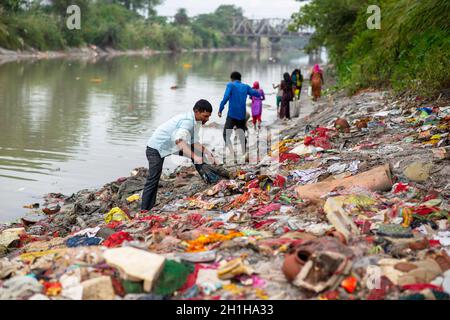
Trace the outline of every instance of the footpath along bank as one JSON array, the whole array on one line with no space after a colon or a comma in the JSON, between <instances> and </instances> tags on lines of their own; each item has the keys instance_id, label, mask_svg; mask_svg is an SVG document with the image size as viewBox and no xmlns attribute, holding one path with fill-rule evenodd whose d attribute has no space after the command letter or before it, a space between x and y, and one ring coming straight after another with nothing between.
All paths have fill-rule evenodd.
<instances>
[{"instance_id":1,"label":"footpath along bank","mask_svg":"<svg viewBox=\"0 0 450 320\"><path fill-rule=\"evenodd\" d=\"M51 193L46 196L44 206L30 205L30 214L14 223L0 225L0 299L396 299L427 299L448 300L450 293L450 230L449 226L450 160L449 130L450 126L450 101L444 97L430 102L420 97L393 97L387 92L366 92L350 97L338 93L316 104L316 110L306 118L290 121L282 131L280 143L272 148L272 154L257 164L227 167L231 176L212 185L205 184L192 168L180 168L173 174L162 178L157 210L145 216L139 216L140 194L147 173L145 168L135 169L130 177L121 178L97 190L83 190L70 196Z\"/></svg>"}]
</instances>

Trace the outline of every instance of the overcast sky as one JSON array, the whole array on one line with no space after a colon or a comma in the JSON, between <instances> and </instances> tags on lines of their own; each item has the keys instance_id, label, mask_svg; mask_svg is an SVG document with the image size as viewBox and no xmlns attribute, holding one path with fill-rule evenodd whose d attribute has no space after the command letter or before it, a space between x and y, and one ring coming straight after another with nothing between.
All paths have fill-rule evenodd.
<instances>
[{"instance_id":1,"label":"overcast sky","mask_svg":"<svg viewBox=\"0 0 450 320\"><path fill-rule=\"evenodd\" d=\"M164 3L156 8L159 15L168 16L173 16L176 12L178 8L186 8L189 16L194 16L203 13L209 13L214 11L220 4L235 5L244 9L244 16L251 18L290 18L292 13L297 12L301 6L300 2L292 0L211 0L207 1L203 0L164 0Z\"/></svg>"}]
</instances>

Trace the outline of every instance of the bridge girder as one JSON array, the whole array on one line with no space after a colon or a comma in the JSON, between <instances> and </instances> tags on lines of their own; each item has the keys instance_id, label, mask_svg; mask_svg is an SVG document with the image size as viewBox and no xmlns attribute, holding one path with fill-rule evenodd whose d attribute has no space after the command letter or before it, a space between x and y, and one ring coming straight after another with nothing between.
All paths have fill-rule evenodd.
<instances>
[{"instance_id":1,"label":"bridge girder","mask_svg":"<svg viewBox=\"0 0 450 320\"><path fill-rule=\"evenodd\" d=\"M287 29L292 20L289 19L245 19L234 19L231 30L228 34L233 36L246 37L260 37L279 38L301 36L306 36L311 35L313 31L310 29L303 29L296 32L292 32Z\"/></svg>"}]
</instances>

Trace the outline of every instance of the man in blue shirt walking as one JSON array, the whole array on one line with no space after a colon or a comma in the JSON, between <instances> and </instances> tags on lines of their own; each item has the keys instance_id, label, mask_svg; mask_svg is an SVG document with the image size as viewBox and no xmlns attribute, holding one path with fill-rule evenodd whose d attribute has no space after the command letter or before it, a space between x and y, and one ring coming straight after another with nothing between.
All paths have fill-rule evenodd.
<instances>
[{"instance_id":1,"label":"man in blue shirt walking","mask_svg":"<svg viewBox=\"0 0 450 320\"><path fill-rule=\"evenodd\" d=\"M247 141L245 134L246 129L247 131L246 120L246 106L247 96L260 97L259 92L251 88L249 85L241 83L241 74L235 71L230 74L231 82L228 83L226 89L223 99L220 105L218 116L221 117L226 103L229 102L229 108L223 132L223 137L227 147L232 151L233 149L230 139L232 131L235 127L237 128L243 154L245 154Z\"/></svg>"}]
</instances>

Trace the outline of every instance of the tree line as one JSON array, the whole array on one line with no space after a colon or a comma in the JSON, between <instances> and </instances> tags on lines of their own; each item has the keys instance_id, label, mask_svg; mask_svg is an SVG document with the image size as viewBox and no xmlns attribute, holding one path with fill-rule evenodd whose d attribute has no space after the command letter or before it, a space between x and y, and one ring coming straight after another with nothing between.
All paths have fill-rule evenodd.
<instances>
[{"instance_id":1,"label":"tree line","mask_svg":"<svg viewBox=\"0 0 450 320\"><path fill-rule=\"evenodd\" d=\"M160 0L1 0L0 5L0 47L13 50L58 50L66 48L81 47L88 45L94 45L104 48L112 48L121 50L146 48L157 50L167 50L178 51L182 49L203 48L217 48L241 46L246 44L227 35L227 31L231 26L233 17L244 17L242 8L231 5L221 5L212 13L198 15L190 18L185 8L180 8L171 22L166 17L158 16L155 7L163 2ZM68 17L67 8L71 5L76 5L80 8L81 16L81 28L71 30L65 25Z\"/></svg>"}]
</instances>

